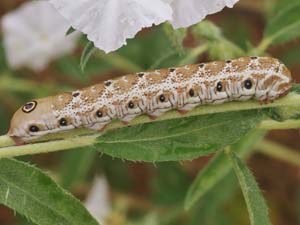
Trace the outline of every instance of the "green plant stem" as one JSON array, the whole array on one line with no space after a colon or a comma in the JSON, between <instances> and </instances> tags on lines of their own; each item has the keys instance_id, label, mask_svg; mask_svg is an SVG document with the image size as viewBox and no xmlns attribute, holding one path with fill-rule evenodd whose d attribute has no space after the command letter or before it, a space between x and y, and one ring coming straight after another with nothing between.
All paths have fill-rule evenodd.
<instances>
[{"instance_id":1,"label":"green plant stem","mask_svg":"<svg viewBox=\"0 0 300 225\"><path fill-rule=\"evenodd\" d=\"M20 146L13 146L2 148L0 148L0 158L7 157L14 157L24 155L29 155L43 153L58 151L83 147L93 145L96 139L99 135L95 135L83 136L61 140L52 141L39 143L22 145Z\"/></svg>"},{"instance_id":2,"label":"green plant stem","mask_svg":"<svg viewBox=\"0 0 300 225\"><path fill-rule=\"evenodd\" d=\"M18 146L10 146L15 143L7 136L0 136L0 146L8 146L0 148L0 158L7 157L14 157L24 155L36 154L49 152L60 151L64 150L77 148L91 146L95 143L97 138L102 134L100 133L96 134L93 134L76 137L63 139L64 140L55 140L44 142L29 144ZM261 129L265 129L265 128L260 125ZM300 128L300 124L299 126L298 128Z\"/></svg>"},{"instance_id":3,"label":"green plant stem","mask_svg":"<svg viewBox=\"0 0 300 225\"><path fill-rule=\"evenodd\" d=\"M300 120L285 120L284 122L280 122L272 120L264 120L258 127L259 129L268 130L277 130L294 129L299 129L300 127Z\"/></svg>"},{"instance_id":4,"label":"green plant stem","mask_svg":"<svg viewBox=\"0 0 300 225\"><path fill-rule=\"evenodd\" d=\"M265 52L268 47L269 47L272 42L273 39L271 38L264 38L259 44L252 52L255 52L255 55L259 54L260 55L264 52Z\"/></svg>"},{"instance_id":5,"label":"green plant stem","mask_svg":"<svg viewBox=\"0 0 300 225\"><path fill-rule=\"evenodd\" d=\"M206 43L207 44L202 44L197 47L192 49L187 55L188 56L184 57L181 61L179 61L178 65L184 65L190 63L197 57L203 53L208 50L208 44Z\"/></svg>"},{"instance_id":6,"label":"green plant stem","mask_svg":"<svg viewBox=\"0 0 300 225\"><path fill-rule=\"evenodd\" d=\"M33 93L36 95L40 95L40 94L37 89L37 85L40 87L39 90L42 90L43 94L47 93L49 94L61 91L66 91L70 90L70 87L62 86L58 86L57 84L53 83L47 83L47 85L44 85L40 83L23 79L21 78L17 78L8 73L1 73L0 76L0 90L7 92L11 91L15 92L28 93Z\"/></svg>"},{"instance_id":7,"label":"green plant stem","mask_svg":"<svg viewBox=\"0 0 300 225\"><path fill-rule=\"evenodd\" d=\"M131 61L126 59L126 58L116 53L114 53L106 54L102 51L97 50L95 53L96 57L101 58L99 59L104 60L115 68L121 69L121 70L129 72L137 72L145 70L139 66Z\"/></svg>"},{"instance_id":8,"label":"green plant stem","mask_svg":"<svg viewBox=\"0 0 300 225\"><path fill-rule=\"evenodd\" d=\"M74 148L93 145L97 137L103 133L93 131L85 129L75 129L70 131L57 133L45 136L35 140L35 141L41 143L30 144L19 146L11 146L15 144L7 135L0 136L0 157L12 157L21 155L34 154L45 152L64 150ZM235 111L273 107L282 107L300 105L300 95L291 92L289 95L274 102L266 105L260 105L257 101L235 102L231 102L220 105L208 105L201 107L202 106L196 108L187 114L181 115L176 111L170 111L159 117L156 121L179 118L180 117L194 116L208 114ZM286 122L277 122L266 120L258 127L261 129L277 129L283 127L286 129L293 128L300 128L300 124L299 120L288 120ZM129 125L134 125L152 122L147 116L143 115L136 118ZM119 121L114 121L108 125L105 131L124 127L124 125ZM56 140L58 139L64 139L62 140Z\"/></svg>"},{"instance_id":9,"label":"green plant stem","mask_svg":"<svg viewBox=\"0 0 300 225\"><path fill-rule=\"evenodd\" d=\"M296 166L300 166L300 154L299 150L298 152L287 147L279 144L272 141L265 140L261 140L255 147L256 150L260 152L267 155L272 157L286 162Z\"/></svg>"}]
</instances>

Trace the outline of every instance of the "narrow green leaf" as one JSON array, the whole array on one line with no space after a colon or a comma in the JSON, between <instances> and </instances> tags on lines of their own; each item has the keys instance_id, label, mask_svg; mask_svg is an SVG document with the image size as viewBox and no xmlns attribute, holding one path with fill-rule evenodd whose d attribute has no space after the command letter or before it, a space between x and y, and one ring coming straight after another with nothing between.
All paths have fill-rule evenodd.
<instances>
[{"instance_id":1,"label":"narrow green leaf","mask_svg":"<svg viewBox=\"0 0 300 225\"><path fill-rule=\"evenodd\" d=\"M81 148L83 149L75 149L72 151L66 151L61 161L61 166L60 171L62 171L61 174L60 179L60 183L62 187L70 190L74 184L83 180L84 180L96 157L97 152L95 151L90 151L86 148Z\"/></svg>"},{"instance_id":2,"label":"narrow green leaf","mask_svg":"<svg viewBox=\"0 0 300 225\"><path fill-rule=\"evenodd\" d=\"M76 198L66 192L61 188L49 177L38 169L25 163L12 159L0 159L0 202L28 218L36 224L43 225L98 225L96 221Z\"/></svg>"},{"instance_id":3,"label":"narrow green leaf","mask_svg":"<svg viewBox=\"0 0 300 225\"><path fill-rule=\"evenodd\" d=\"M268 213L268 208L259 188L255 180L255 179L250 171L244 163L234 152L230 151L228 155L231 161L235 172L240 184L246 203L250 219L251 225L271 225Z\"/></svg>"},{"instance_id":4,"label":"narrow green leaf","mask_svg":"<svg viewBox=\"0 0 300 225\"><path fill-rule=\"evenodd\" d=\"M80 60L80 68L82 72L83 72L89 59L94 52L95 52L96 48L94 46L93 42L89 41L86 45L82 53Z\"/></svg>"},{"instance_id":5,"label":"narrow green leaf","mask_svg":"<svg viewBox=\"0 0 300 225\"><path fill-rule=\"evenodd\" d=\"M67 36L76 31L72 26L70 27L69 28L66 33L66 37Z\"/></svg>"},{"instance_id":6,"label":"narrow green leaf","mask_svg":"<svg viewBox=\"0 0 300 225\"><path fill-rule=\"evenodd\" d=\"M176 52L173 48L172 50L167 51L169 52L165 52L161 55L163 56L158 57L156 61L148 68L149 70L153 69L162 68L164 65L167 60L167 62L174 58L177 59L173 61L178 61L178 57L177 50ZM171 65L169 65L165 67L170 67L174 65L173 63L173 65L169 66Z\"/></svg>"},{"instance_id":7,"label":"narrow green leaf","mask_svg":"<svg viewBox=\"0 0 300 225\"><path fill-rule=\"evenodd\" d=\"M291 40L300 37L300 13L299 15L300 7L300 2L297 2L293 4L286 4L286 7L281 9L279 13L271 19L266 28L265 33L265 40L270 40L267 42L275 44L282 43L283 43Z\"/></svg>"},{"instance_id":8,"label":"narrow green leaf","mask_svg":"<svg viewBox=\"0 0 300 225\"><path fill-rule=\"evenodd\" d=\"M300 88L299 84L293 84L291 91L296 93L299 94L300 94Z\"/></svg>"},{"instance_id":9,"label":"narrow green leaf","mask_svg":"<svg viewBox=\"0 0 300 225\"><path fill-rule=\"evenodd\" d=\"M212 41L219 41L223 39L224 37L220 28L210 21L208 20L204 20L200 22L193 26L191 30L195 37L199 39L206 39Z\"/></svg>"},{"instance_id":10,"label":"narrow green leaf","mask_svg":"<svg viewBox=\"0 0 300 225\"><path fill-rule=\"evenodd\" d=\"M234 58L242 56L246 54L244 51L232 42L225 39L220 41L214 42L214 41L210 43L209 48L208 47L209 51L210 58L215 59L222 60Z\"/></svg>"},{"instance_id":11,"label":"narrow green leaf","mask_svg":"<svg viewBox=\"0 0 300 225\"><path fill-rule=\"evenodd\" d=\"M227 209L226 209L234 197L238 186L238 183L234 173L232 169L228 174L223 177L219 182L210 189L208 191L201 199L201 201L197 204L190 210L188 214L191 215L191 222L186 224L193 225L230 225L235 224L231 219ZM217 214L219 216L214 216Z\"/></svg>"},{"instance_id":12,"label":"narrow green leaf","mask_svg":"<svg viewBox=\"0 0 300 225\"><path fill-rule=\"evenodd\" d=\"M215 156L214 157L205 168L205 169L200 172L197 176L197 177L190 187L187 194L185 201L184 206L186 210L190 209L199 199L219 181L226 175L227 175L231 168L228 163L228 159L223 151L221 151Z\"/></svg>"},{"instance_id":13,"label":"narrow green leaf","mask_svg":"<svg viewBox=\"0 0 300 225\"><path fill-rule=\"evenodd\" d=\"M232 168L231 164L224 152L223 151L218 153L213 157L209 163L204 169L200 171L196 178L190 187L187 194L184 205L185 209L189 209L205 195L209 190L215 186L227 175L228 175ZM233 151L238 152L240 155L245 156L249 153L255 143L256 143L264 136L265 132L253 130L232 146Z\"/></svg>"},{"instance_id":14,"label":"narrow green leaf","mask_svg":"<svg viewBox=\"0 0 300 225\"><path fill-rule=\"evenodd\" d=\"M187 33L187 29L183 28L179 29L173 29L172 25L168 23L164 23L163 25L164 31L168 38L171 42L173 46L176 50L179 55L183 55L184 54L183 41Z\"/></svg>"},{"instance_id":15,"label":"narrow green leaf","mask_svg":"<svg viewBox=\"0 0 300 225\"><path fill-rule=\"evenodd\" d=\"M250 130L255 127L261 118L261 114L256 110L245 111L213 114L200 116L181 118L150 123L142 124L130 127L126 127L113 131L109 131L97 139L97 146L101 152L105 153L114 157L123 158L129 160L138 160L154 162L155 161L161 161L184 160L191 159L217 151L228 145L237 141Z\"/></svg>"},{"instance_id":16,"label":"narrow green leaf","mask_svg":"<svg viewBox=\"0 0 300 225\"><path fill-rule=\"evenodd\" d=\"M229 40L223 35L221 29L213 23L207 20L205 20L193 26L191 31L197 39L202 40L206 40L209 47L208 49L209 51L210 58L215 59L228 59L238 57L244 55L245 55L245 53L240 47Z\"/></svg>"}]
</instances>

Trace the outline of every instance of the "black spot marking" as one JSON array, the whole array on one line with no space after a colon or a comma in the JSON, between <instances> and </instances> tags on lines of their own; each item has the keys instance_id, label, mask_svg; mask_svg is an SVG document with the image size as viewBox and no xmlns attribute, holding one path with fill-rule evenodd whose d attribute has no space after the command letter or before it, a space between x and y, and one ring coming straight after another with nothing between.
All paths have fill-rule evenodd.
<instances>
[{"instance_id":1,"label":"black spot marking","mask_svg":"<svg viewBox=\"0 0 300 225\"><path fill-rule=\"evenodd\" d=\"M62 118L59 120L59 124L62 126L67 126L67 120L64 118Z\"/></svg>"},{"instance_id":2,"label":"black spot marking","mask_svg":"<svg viewBox=\"0 0 300 225\"><path fill-rule=\"evenodd\" d=\"M80 95L80 93L79 92L75 92L71 95L74 97L76 97Z\"/></svg>"},{"instance_id":3,"label":"black spot marking","mask_svg":"<svg viewBox=\"0 0 300 225\"><path fill-rule=\"evenodd\" d=\"M257 59L259 57L254 56L249 57L253 60Z\"/></svg>"},{"instance_id":4,"label":"black spot marking","mask_svg":"<svg viewBox=\"0 0 300 225\"><path fill-rule=\"evenodd\" d=\"M159 96L159 100L162 102L166 101L165 100L165 96L163 94Z\"/></svg>"},{"instance_id":5,"label":"black spot marking","mask_svg":"<svg viewBox=\"0 0 300 225\"><path fill-rule=\"evenodd\" d=\"M191 89L189 90L189 94L192 98L195 94L195 93L193 89Z\"/></svg>"},{"instance_id":6,"label":"black spot marking","mask_svg":"<svg viewBox=\"0 0 300 225\"><path fill-rule=\"evenodd\" d=\"M36 125L32 125L29 127L29 131L32 132L38 132L39 130L39 129Z\"/></svg>"},{"instance_id":7,"label":"black spot marking","mask_svg":"<svg viewBox=\"0 0 300 225\"><path fill-rule=\"evenodd\" d=\"M141 78L146 74L143 73L138 73L137 75Z\"/></svg>"},{"instance_id":8,"label":"black spot marking","mask_svg":"<svg viewBox=\"0 0 300 225\"><path fill-rule=\"evenodd\" d=\"M177 69L174 68L171 68L170 67L169 72L173 72Z\"/></svg>"},{"instance_id":9,"label":"black spot marking","mask_svg":"<svg viewBox=\"0 0 300 225\"><path fill-rule=\"evenodd\" d=\"M96 112L96 116L100 118L103 116L103 112L102 114L101 110L97 110Z\"/></svg>"},{"instance_id":10,"label":"black spot marking","mask_svg":"<svg viewBox=\"0 0 300 225\"><path fill-rule=\"evenodd\" d=\"M217 85L216 90L219 92L221 92L223 89L222 83L220 82L218 82Z\"/></svg>"},{"instance_id":11,"label":"black spot marking","mask_svg":"<svg viewBox=\"0 0 300 225\"><path fill-rule=\"evenodd\" d=\"M252 81L250 79L246 79L248 80L245 80L244 85L246 89L251 89L252 87Z\"/></svg>"},{"instance_id":12,"label":"black spot marking","mask_svg":"<svg viewBox=\"0 0 300 225\"><path fill-rule=\"evenodd\" d=\"M104 82L105 86L109 86L113 83L110 81L106 81Z\"/></svg>"},{"instance_id":13,"label":"black spot marking","mask_svg":"<svg viewBox=\"0 0 300 225\"><path fill-rule=\"evenodd\" d=\"M279 67L276 67L275 72L278 73L280 69Z\"/></svg>"},{"instance_id":14,"label":"black spot marking","mask_svg":"<svg viewBox=\"0 0 300 225\"><path fill-rule=\"evenodd\" d=\"M22 107L22 111L26 113L30 113L31 112L36 108L37 104L37 103L36 101L32 101L27 103Z\"/></svg>"},{"instance_id":15,"label":"black spot marking","mask_svg":"<svg viewBox=\"0 0 300 225\"><path fill-rule=\"evenodd\" d=\"M201 68L203 68L205 64L204 63L200 63L199 66Z\"/></svg>"},{"instance_id":16,"label":"black spot marking","mask_svg":"<svg viewBox=\"0 0 300 225\"><path fill-rule=\"evenodd\" d=\"M128 104L128 107L132 109L133 109L135 105L134 104L131 100Z\"/></svg>"},{"instance_id":17,"label":"black spot marking","mask_svg":"<svg viewBox=\"0 0 300 225\"><path fill-rule=\"evenodd\" d=\"M232 60L226 60L225 62L229 64L230 62L231 64Z\"/></svg>"}]
</instances>

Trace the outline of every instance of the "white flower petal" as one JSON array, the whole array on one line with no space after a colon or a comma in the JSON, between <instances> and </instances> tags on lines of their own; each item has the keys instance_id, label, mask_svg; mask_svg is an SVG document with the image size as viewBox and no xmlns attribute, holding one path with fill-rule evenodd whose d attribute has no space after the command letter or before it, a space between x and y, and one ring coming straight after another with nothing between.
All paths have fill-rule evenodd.
<instances>
[{"instance_id":1,"label":"white flower petal","mask_svg":"<svg viewBox=\"0 0 300 225\"><path fill-rule=\"evenodd\" d=\"M79 34L73 34L66 37L65 34L70 25L47 1L32 1L24 4L19 8L5 15L2 19L2 26L5 50L8 62L12 68L16 69L22 66L26 66L36 70L40 70L46 67L49 61L73 50L76 44Z\"/></svg>"},{"instance_id":2,"label":"white flower petal","mask_svg":"<svg viewBox=\"0 0 300 225\"><path fill-rule=\"evenodd\" d=\"M110 213L111 209L111 204L109 196L109 186L107 181L105 177L103 176L98 176L100 177L96 177L93 183L93 185L85 201L85 205L88 210L99 223L102 225L105 220L108 214Z\"/></svg>"},{"instance_id":3,"label":"white flower petal","mask_svg":"<svg viewBox=\"0 0 300 225\"><path fill-rule=\"evenodd\" d=\"M233 5L239 0L162 0L170 3L173 10L173 18L171 21L171 23L175 29L182 27L187 27L199 22L204 19L207 15L215 13L222 10L225 6L229 7L233 7Z\"/></svg>"},{"instance_id":4,"label":"white flower petal","mask_svg":"<svg viewBox=\"0 0 300 225\"><path fill-rule=\"evenodd\" d=\"M155 24L159 24L167 20L172 20L172 10L169 5L160 0L81 0L49 0L53 5L63 16L69 20L74 28L81 31L87 35L88 39L94 42L95 46L107 52L115 50L126 44L126 39L134 37L136 33L144 27L149 27Z\"/></svg>"}]
</instances>

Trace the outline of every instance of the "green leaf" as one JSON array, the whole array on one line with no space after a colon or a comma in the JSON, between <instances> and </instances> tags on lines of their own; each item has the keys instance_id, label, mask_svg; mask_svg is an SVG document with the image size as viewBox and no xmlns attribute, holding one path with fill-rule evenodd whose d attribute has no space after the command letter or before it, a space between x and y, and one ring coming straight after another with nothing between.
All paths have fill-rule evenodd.
<instances>
[{"instance_id":1,"label":"green leaf","mask_svg":"<svg viewBox=\"0 0 300 225\"><path fill-rule=\"evenodd\" d=\"M183 28L179 29L173 29L172 25L168 23L164 23L163 25L164 31L167 36L171 42L173 46L176 50L179 55L183 55L184 54L183 41L187 33L187 29Z\"/></svg>"},{"instance_id":2,"label":"green leaf","mask_svg":"<svg viewBox=\"0 0 300 225\"><path fill-rule=\"evenodd\" d=\"M209 190L215 186L227 175L228 175L232 168L230 162L223 151L218 153L211 159L209 163L204 169L200 171L196 178L190 187L187 194L184 205L185 209L189 209L205 195ZM249 133L236 143L232 147L233 151L237 152L241 155L244 156L248 154L252 148L254 144L258 142L264 135L264 131L255 131L255 130Z\"/></svg>"},{"instance_id":3,"label":"green leaf","mask_svg":"<svg viewBox=\"0 0 300 225\"><path fill-rule=\"evenodd\" d=\"M86 45L82 53L80 60L80 68L82 72L83 72L89 59L91 56L96 50L96 48L94 46L93 42L89 41Z\"/></svg>"},{"instance_id":4,"label":"green leaf","mask_svg":"<svg viewBox=\"0 0 300 225\"><path fill-rule=\"evenodd\" d=\"M178 61L178 55L176 50L172 49L167 52L165 52L159 57L157 59L148 69L150 70L153 69L162 68L163 66L168 67L170 67L176 64L173 62L172 61ZM173 64L166 65L166 61L168 64L168 60L169 62L170 60Z\"/></svg>"},{"instance_id":5,"label":"green leaf","mask_svg":"<svg viewBox=\"0 0 300 225\"><path fill-rule=\"evenodd\" d=\"M250 219L251 225L271 225L269 218L268 212L268 208L259 188L255 180L255 179L250 171L244 163L234 152L230 151L228 155L231 161L235 172L240 184L247 207Z\"/></svg>"},{"instance_id":6,"label":"green leaf","mask_svg":"<svg viewBox=\"0 0 300 225\"><path fill-rule=\"evenodd\" d=\"M60 183L63 187L67 189L72 189L73 185L80 181L84 180L96 157L97 152L95 151L90 151L90 150L86 148L81 148L83 149L75 149L72 151L65 151L64 156L61 161L61 169L60 167L61 174L60 179Z\"/></svg>"},{"instance_id":7,"label":"green leaf","mask_svg":"<svg viewBox=\"0 0 300 225\"><path fill-rule=\"evenodd\" d=\"M25 163L12 159L1 158L0 161L0 202L28 218L36 224L43 225L93 225L98 225L96 221L82 205L78 200L58 186L54 181L38 169Z\"/></svg>"},{"instance_id":8,"label":"green leaf","mask_svg":"<svg viewBox=\"0 0 300 225\"><path fill-rule=\"evenodd\" d=\"M245 53L242 49L232 42L227 39L222 33L221 29L218 27L213 23L207 20L205 20L197 24L192 27L192 32L197 39L202 40L206 40L209 46L208 51L209 49L209 54L211 59L228 59L238 57L244 55L245 55Z\"/></svg>"},{"instance_id":9,"label":"green leaf","mask_svg":"<svg viewBox=\"0 0 300 225\"><path fill-rule=\"evenodd\" d=\"M223 151L222 151L215 155L214 157L209 163L197 176L197 177L190 187L187 194L184 205L184 208L187 210L191 208L195 203L213 187L225 176L228 174L231 169L229 162L228 164L228 159Z\"/></svg>"},{"instance_id":10,"label":"green leaf","mask_svg":"<svg viewBox=\"0 0 300 225\"><path fill-rule=\"evenodd\" d=\"M76 31L72 26L67 30L66 35L67 36Z\"/></svg>"},{"instance_id":11,"label":"green leaf","mask_svg":"<svg viewBox=\"0 0 300 225\"><path fill-rule=\"evenodd\" d=\"M300 88L299 84L293 84L291 91L296 93L299 94L300 94Z\"/></svg>"},{"instance_id":12,"label":"green leaf","mask_svg":"<svg viewBox=\"0 0 300 225\"><path fill-rule=\"evenodd\" d=\"M300 7L300 2L296 2L295 4L286 4L286 7L281 9L279 13L271 19L266 28L265 33L265 42L276 44L281 43L283 43L291 40L300 37L300 13L299 15Z\"/></svg>"},{"instance_id":13,"label":"green leaf","mask_svg":"<svg viewBox=\"0 0 300 225\"><path fill-rule=\"evenodd\" d=\"M172 206L181 204L188 187L189 187L190 180L184 168L177 162L166 162L164 163L158 163L156 168L153 172L155 173L153 177L150 182L153 202L157 205L166 206Z\"/></svg>"},{"instance_id":14,"label":"green leaf","mask_svg":"<svg viewBox=\"0 0 300 225\"><path fill-rule=\"evenodd\" d=\"M213 114L200 116L181 118L137 125L130 127L126 127L113 131L109 131L98 138L96 146L103 152L114 157L123 158L129 160L139 160L152 162L157 161L187 160L196 158L224 148L224 147L237 141L250 130L255 127L261 118L261 114L256 110L245 111Z\"/></svg>"},{"instance_id":15,"label":"green leaf","mask_svg":"<svg viewBox=\"0 0 300 225\"><path fill-rule=\"evenodd\" d=\"M193 225L230 225L235 224L230 216L228 211L228 207L233 206L232 201L236 192L237 186L238 188L238 183L234 174L233 169L228 174L221 178L221 180L214 186L202 197L200 202L188 212L191 216L191 222L186 224ZM214 216L217 214L219 216Z\"/></svg>"},{"instance_id":16,"label":"green leaf","mask_svg":"<svg viewBox=\"0 0 300 225\"><path fill-rule=\"evenodd\" d=\"M210 21L208 20L204 20L200 22L192 27L192 32L195 36L196 38L201 39L213 40L214 41L221 40L224 38L222 32L220 28Z\"/></svg>"}]
</instances>

